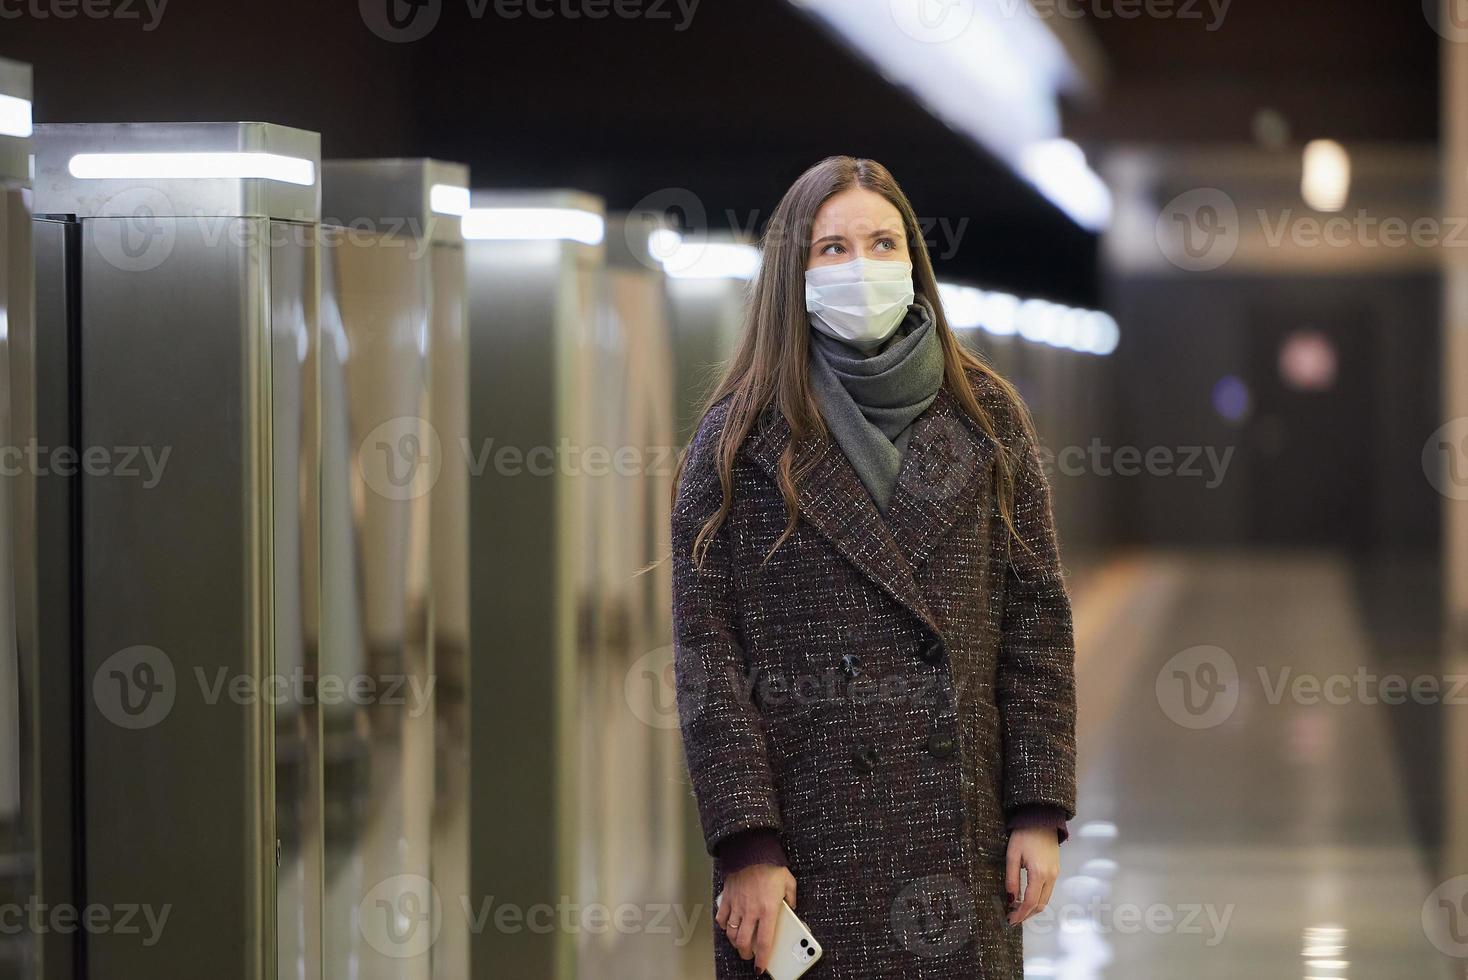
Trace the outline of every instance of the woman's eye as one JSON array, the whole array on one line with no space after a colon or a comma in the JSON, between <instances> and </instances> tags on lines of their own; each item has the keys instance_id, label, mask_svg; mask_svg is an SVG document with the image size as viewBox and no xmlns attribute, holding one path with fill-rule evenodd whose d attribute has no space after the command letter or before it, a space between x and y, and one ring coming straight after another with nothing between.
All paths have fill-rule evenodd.
<instances>
[{"instance_id":1,"label":"woman's eye","mask_svg":"<svg viewBox=\"0 0 1468 980\"><path fill-rule=\"evenodd\" d=\"M896 249L896 243L891 239L882 239L877 242L878 249L882 250L891 251Z\"/></svg>"},{"instance_id":2,"label":"woman's eye","mask_svg":"<svg viewBox=\"0 0 1468 980\"><path fill-rule=\"evenodd\" d=\"M822 254L842 254L844 251L844 247L836 243L830 243L822 249Z\"/></svg>"}]
</instances>

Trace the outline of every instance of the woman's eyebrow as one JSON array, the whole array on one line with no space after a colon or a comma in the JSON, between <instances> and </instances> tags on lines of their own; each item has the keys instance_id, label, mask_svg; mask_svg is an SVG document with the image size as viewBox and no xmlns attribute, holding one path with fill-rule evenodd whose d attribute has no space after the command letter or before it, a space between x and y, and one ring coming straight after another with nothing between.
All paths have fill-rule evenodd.
<instances>
[{"instance_id":1,"label":"woman's eyebrow","mask_svg":"<svg viewBox=\"0 0 1468 980\"><path fill-rule=\"evenodd\" d=\"M846 242L845 235L836 234L825 236L812 242L812 247L828 242Z\"/></svg>"}]
</instances>

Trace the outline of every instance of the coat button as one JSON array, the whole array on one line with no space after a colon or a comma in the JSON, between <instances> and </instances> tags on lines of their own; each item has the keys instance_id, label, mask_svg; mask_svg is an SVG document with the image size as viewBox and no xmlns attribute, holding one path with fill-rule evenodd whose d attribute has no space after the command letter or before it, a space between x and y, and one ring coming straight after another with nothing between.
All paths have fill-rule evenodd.
<instances>
[{"instance_id":1,"label":"coat button","mask_svg":"<svg viewBox=\"0 0 1468 980\"><path fill-rule=\"evenodd\" d=\"M848 677L855 678L860 671L861 663L861 659L858 655L852 654L844 654L841 658L842 670Z\"/></svg>"},{"instance_id":2,"label":"coat button","mask_svg":"<svg viewBox=\"0 0 1468 980\"><path fill-rule=\"evenodd\" d=\"M863 772L869 772L873 770L878 760L878 754L875 747L864 743L859 743L854 751L853 762L857 769Z\"/></svg>"},{"instance_id":3,"label":"coat button","mask_svg":"<svg viewBox=\"0 0 1468 980\"><path fill-rule=\"evenodd\" d=\"M930 664L934 664L940 661L943 655L943 645L941 640L935 639L928 643L921 649L920 654L921 659Z\"/></svg>"},{"instance_id":4,"label":"coat button","mask_svg":"<svg viewBox=\"0 0 1468 980\"><path fill-rule=\"evenodd\" d=\"M933 757L942 758L952 754L955 748L955 741L952 735L946 732L933 732L929 737L927 743L927 750Z\"/></svg>"}]
</instances>

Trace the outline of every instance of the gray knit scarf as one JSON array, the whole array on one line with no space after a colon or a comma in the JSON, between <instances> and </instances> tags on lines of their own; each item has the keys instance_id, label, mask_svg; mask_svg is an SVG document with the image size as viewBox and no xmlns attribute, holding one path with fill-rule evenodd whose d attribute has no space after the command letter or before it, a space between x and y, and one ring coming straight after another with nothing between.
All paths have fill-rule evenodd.
<instances>
[{"instance_id":1,"label":"gray knit scarf","mask_svg":"<svg viewBox=\"0 0 1468 980\"><path fill-rule=\"evenodd\" d=\"M811 328L809 380L824 421L880 510L885 513L892 497L914 420L934 402L944 377L944 357L930 309L920 301L909 308L908 315L882 347L869 353Z\"/></svg>"}]
</instances>

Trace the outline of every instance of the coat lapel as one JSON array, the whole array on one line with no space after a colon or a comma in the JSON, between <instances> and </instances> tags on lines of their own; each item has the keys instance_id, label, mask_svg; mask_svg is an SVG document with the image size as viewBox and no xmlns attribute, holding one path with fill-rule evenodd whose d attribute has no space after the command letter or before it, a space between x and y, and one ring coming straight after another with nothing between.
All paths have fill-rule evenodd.
<instances>
[{"instance_id":1,"label":"coat lapel","mask_svg":"<svg viewBox=\"0 0 1468 980\"><path fill-rule=\"evenodd\" d=\"M958 400L944 387L935 401L916 421L899 473L898 483L886 515L888 529L914 569L923 566L964 509L962 505L974 491L976 481L989 471L995 445L963 410Z\"/></svg>"},{"instance_id":2,"label":"coat lapel","mask_svg":"<svg viewBox=\"0 0 1468 980\"><path fill-rule=\"evenodd\" d=\"M797 506L802 517L834 546L852 565L886 591L938 636L939 628L914 579L912 566L890 531L887 523L838 445L828 436L807 440L797 447L795 462L797 472L808 466L797 490ZM746 452L772 480L778 482L779 458L792 437L787 421L777 411L768 423L750 441Z\"/></svg>"},{"instance_id":3,"label":"coat lapel","mask_svg":"<svg viewBox=\"0 0 1468 980\"><path fill-rule=\"evenodd\" d=\"M797 492L797 506L802 516L856 567L938 634L938 627L916 581L914 571L922 566L951 528L978 479L988 471L995 447L945 387L927 410L915 422L899 474L898 484L886 515L881 514L839 446L829 437L809 440L797 449L796 468L810 466ZM772 480L778 480L779 457L792 437L787 422L775 412L770 422L751 439L747 452Z\"/></svg>"}]
</instances>

